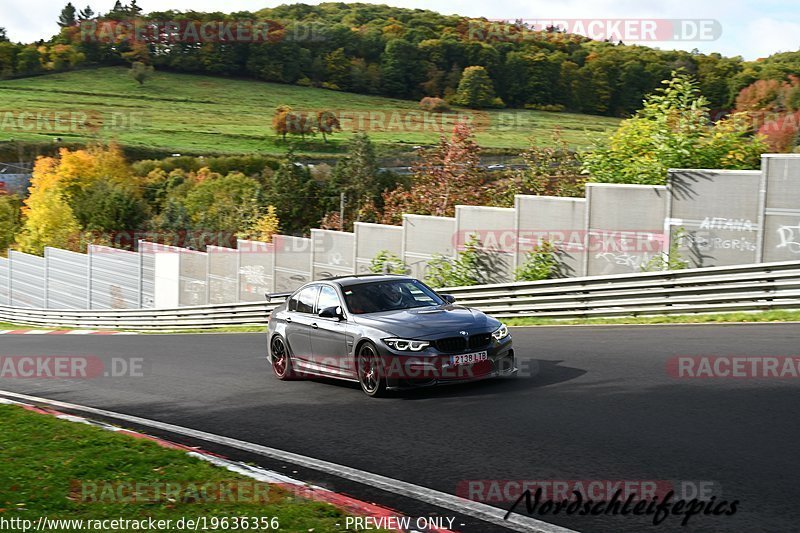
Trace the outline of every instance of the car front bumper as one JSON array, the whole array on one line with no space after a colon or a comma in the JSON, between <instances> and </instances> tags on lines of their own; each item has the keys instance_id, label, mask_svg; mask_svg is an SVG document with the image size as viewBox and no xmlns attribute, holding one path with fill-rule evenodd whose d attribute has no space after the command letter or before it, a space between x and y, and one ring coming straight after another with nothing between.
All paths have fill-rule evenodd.
<instances>
[{"instance_id":1,"label":"car front bumper","mask_svg":"<svg viewBox=\"0 0 800 533\"><path fill-rule=\"evenodd\" d=\"M387 388L397 390L448 384L465 383L513 375L517 372L516 359L510 336L500 341L493 341L487 347L450 353L443 353L432 350L417 354L401 353L385 348L380 351L384 376L387 382ZM468 364L452 364L453 355L486 352L487 356L486 360Z\"/></svg>"}]
</instances>

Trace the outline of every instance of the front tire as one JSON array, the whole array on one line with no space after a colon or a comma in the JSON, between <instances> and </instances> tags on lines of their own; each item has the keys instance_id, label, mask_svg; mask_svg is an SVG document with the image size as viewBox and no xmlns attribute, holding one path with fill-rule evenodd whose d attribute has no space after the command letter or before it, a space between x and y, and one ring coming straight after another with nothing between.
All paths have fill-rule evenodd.
<instances>
[{"instance_id":1,"label":"front tire","mask_svg":"<svg viewBox=\"0 0 800 533\"><path fill-rule=\"evenodd\" d=\"M279 380L286 381L295 379L296 376L292 367L291 359L288 348L285 342L280 336L275 335L270 343L271 361L271 365L274 373Z\"/></svg>"},{"instance_id":2,"label":"front tire","mask_svg":"<svg viewBox=\"0 0 800 533\"><path fill-rule=\"evenodd\" d=\"M380 358L376 348L371 342L365 342L359 349L356 359L358 376L358 380L364 393L371 397L381 397L386 395L386 380L384 376Z\"/></svg>"}]
</instances>

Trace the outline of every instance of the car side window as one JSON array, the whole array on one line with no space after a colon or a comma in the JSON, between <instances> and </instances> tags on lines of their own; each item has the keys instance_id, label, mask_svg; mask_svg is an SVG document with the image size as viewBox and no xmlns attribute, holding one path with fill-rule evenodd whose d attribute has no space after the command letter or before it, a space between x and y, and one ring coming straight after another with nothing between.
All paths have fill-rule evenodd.
<instances>
[{"instance_id":1,"label":"car side window","mask_svg":"<svg viewBox=\"0 0 800 533\"><path fill-rule=\"evenodd\" d=\"M311 286L304 289L295 294L291 299L288 306L289 310L301 313L314 313L314 305L319 287L315 285L316 286Z\"/></svg>"},{"instance_id":2,"label":"car side window","mask_svg":"<svg viewBox=\"0 0 800 533\"><path fill-rule=\"evenodd\" d=\"M321 287L320 294L316 310L317 314L324 309L331 307L342 306L338 295L333 287L325 285Z\"/></svg>"}]
</instances>

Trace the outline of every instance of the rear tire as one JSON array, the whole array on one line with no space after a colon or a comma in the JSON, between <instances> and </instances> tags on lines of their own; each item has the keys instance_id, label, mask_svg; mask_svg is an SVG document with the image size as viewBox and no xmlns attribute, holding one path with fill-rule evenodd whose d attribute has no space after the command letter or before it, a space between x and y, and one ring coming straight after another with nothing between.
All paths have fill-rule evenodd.
<instances>
[{"instance_id":1,"label":"rear tire","mask_svg":"<svg viewBox=\"0 0 800 533\"><path fill-rule=\"evenodd\" d=\"M370 342L365 342L360 347L356 359L358 378L359 383L364 393L371 397L381 397L386 395L386 380L383 374L383 370L380 357L378 355L377 348Z\"/></svg>"},{"instance_id":2,"label":"rear tire","mask_svg":"<svg viewBox=\"0 0 800 533\"><path fill-rule=\"evenodd\" d=\"M292 367L291 359L288 348L284 340L277 335L272 338L270 345L271 365L274 373L279 380L286 381L295 379L296 375Z\"/></svg>"}]
</instances>

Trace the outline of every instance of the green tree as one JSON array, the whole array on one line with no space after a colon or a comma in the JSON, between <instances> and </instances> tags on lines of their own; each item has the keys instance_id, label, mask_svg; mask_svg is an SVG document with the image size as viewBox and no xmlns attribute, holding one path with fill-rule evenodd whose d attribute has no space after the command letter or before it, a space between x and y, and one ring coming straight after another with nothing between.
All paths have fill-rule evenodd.
<instances>
[{"instance_id":1,"label":"green tree","mask_svg":"<svg viewBox=\"0 0 800 533\"><path fill-rule=\"evenodd\" d=\"M16 59L17 63L16 72L22 74L34 74L42 71L43 69L40 53L35 46L30 45L22 48L18 54Z\"/></svg>"},{"instance_id":2,"label":"green tree","mask_svg":"<svg viewBox=\"0 0 800 533\"><path fill-rule=\"evenodd\" d=\"M6 29L4 27L0 27L0 42L8 42L9 40L7 37Z\"/></svg>"},{"instance_id":3,"label":"green tree","mask_svg":"<svg viewBox=\"0 0 800 533\"><path fill-rule=\"evenodd\" d=\"M381 64L381 74L384 93L390 96L402 98L413 98L420 94L419 84L424 80L425 72L419 59L417 48L411 43L403 39L394 39L387 42Z\"/></svg>"},{"instance_id":4,"label":"green tree","mask_svg":"<svg viewBox=\"0 0 800 533\"><path fill-rule=\"evenodd\" d=\"M58 25L63 28L64 27L74 26L76 23L76 9L70 1L63 9L60 14L58 21Z\"/></svg>"},{"instance_id":5,"label":"green tree","mask_svg":"<svg viewBox=\"0 0 800 533\"><path fill-rule=\"evenodd\" d=\"M15 73L16 58L18 51L18 47L11 43L0 40L0 78L6 78L11 76Z\"/></svg>"},{"instance_id":6,"label":"green tree","mask_svg":"<svg viewBox=\"0 0 800 533\"><path fill-rule=\"evenodd\" d=\"M85 230L103 232L136 229L140 228L147 218L147 206L143 201L135 188L130 183L117 183L101 180L93 183L76 194L70 203L76 218Z\"/></svg>"},{"instance_id":7,"label":"green tree","mask_svg":"<svg viewBox=\"0 0 800 533\"><path fill-rule=\"evenodd\" d=\"M15 237L21 226L20 210L21 206L21 200L15 195L0 194L0 254L5 254L10 245L15 241Z\"/></svg>"},{"instance_id":8,"label":"green tree","mask_svg":"<svg viewBox=\"0 0 800 533\"><path fill-rule=\"evenodd\" d=\"M79 11L78 16L78 20L84 21L87 20L91 20L95 15L95 13L92 8L88 5L87 5L85 9Z\"/></svg>"},{"instance_id":9,"label":"green tree","mask_svg":"<svg viewBox=\"0 0 800 533\"><path fill-rule=\"evenodd\" d=\"M366 132L356 132L348 144L347 155L337 162L333 175L333 183L334 187L344 193L353 202L377 196L381 190L376 180L378 172L377 159L374 146Z\"/></svg>"},{"instance_id":10,"label":"green tree","mask_svg":"<svg viewBox=\"0 0 800 533\"><path fill-rule=\"evenodd\" d=\"M187 212L195 227L210 231L226 232L232 234L252 225L260 216L261 212L260 205L261 187L257 181L240 173L232 173L223 177L213 176L206 178L189 191L184 202Z\"/></svg>"},{"instance_id":11,"label":"green tree","mask_svg":"<svg viewBox=\"0 0 800 533\"><path fill-rule=\"evenodd\" d=\"M296 161L294 154L290 151L282 162L269 181L265 191L265 203L274 206L284 232L289 234L302 233L315 226L324 213L320 203L320 192L316 187L307 168Z\"/></svg>"},{"instance_id":12,"label":"green tree","mask_svg":"<svg viewBox=\"0 0 800 533\"><path fill-rule=\"evenodd\" d=\"M326 55L324 59L327 78L330 88L341 90L348 90L351 86L350 82L351 64L349 59L345 53L344 48L339 48Z\"/></svg>"},{"instance_id":13,"label":"green tree","mask_svg":"<svg viewBox=\"0 0 800 533\"><path fill-rule=\"evenodd\" d=\"M625 120L609 138L598 140L590 151L583 153L584 169L590 173L592 181L614 183L665 184L668 168L700 168L753 169L759 167L761 155L767 148L762 136L751 136L748 121L738 114L714 124L709 121L707 102L700 94L695 81L686 73L674 72L672 79L663 82L664 86L646 99L644 107L630 119Z\"/></svg>"},{"instance_id":14,"label":"green tree","mask_svg":"<svg viewBox=\"0 0 800 533\"><path fill-rule=\"evenodd\" d=\"M130 73L131 77L138 82L140 86L148 79L154 74L154 67L146 64L140 61L136 61L132 63Z\"/></svg>"},{"instance_id":15,"label":"green tree","mask_svg":"<svg viewBox=\"0 0 800 533\"><path fill-rule=\"evenodd\" d=\"M492 81L484 67L478 66L472 66L465 69L462 76L456 93L452 100L455 104L473 108L498 107L503 107L502 101L496 97Z\"/></svg>"}]
</instances>

